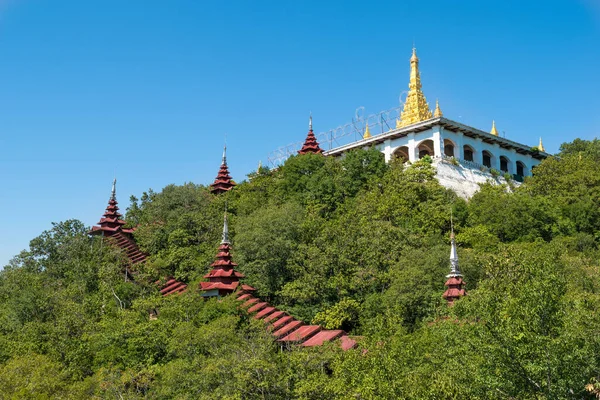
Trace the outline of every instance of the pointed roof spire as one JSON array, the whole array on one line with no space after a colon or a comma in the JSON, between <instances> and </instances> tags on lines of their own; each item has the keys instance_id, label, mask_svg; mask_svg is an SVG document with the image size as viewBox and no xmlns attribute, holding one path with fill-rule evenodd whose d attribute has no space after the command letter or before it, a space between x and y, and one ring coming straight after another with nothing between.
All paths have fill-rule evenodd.
<instances>
[{"instance_id":1,"label":"pointed roof spire","mask_svg":"<svg viewBox=\"0 0 600 400\"><path fill-rule=\"evenodd\" d=\"M542 142L542 137L540 137L539 141L538 150L542 152L545 152L545 149Z\"/></svg>"},{"instance_id":2,"label":"pointed roof spire","mask_svg":"<svg viewBox=\"0 0 600 400\"><path fill-rule=\"evenodd\" d=\"M211 185L211 192L214 194L219 194L230 190L236 185L229 173L227 164L226 155L226 143L223 150L222 161L219 171L215 180Z\"/></svg>"},{"instance_id":3,"label":"pointed roof spire","mask_svg":"<svg viewBox=\"0 0 600 400\"><path fill-rule=\"evenodd\" d=\"M224 222L222 235L222 239L221 244L230 244L229 237L228 221L227 216L227 205L226 208L224 215Z\"/></svg>"},{"instance_id":4,"label":"pointed roof spire","mask_svg":"<svg viewBox=\"0 0 600 400\"><path fill-rule=\"evenodd\" d=\"M229 234L227 214L227 205L224 216L224 220L222 238L215 261L211 265L211 270L203 277L209 280L199 284L201 290L207 292L202 295L208 297L215 296L222 296L234 292L240 285L240 279L244 278L244 275L234 269L239 265L232 261L231 248L231 244L229 240ZM255 289L247 285L241 285L242 290L248 291L252 291Z\"/></svg>"},{"instance_id":5,"label":"pointed roof spire","mask_svg":"<svg viewBox=\"0 0 600 400\"><path fill-rule=\"evenodd\" d=\"M416 52L416 49L413 45L413 51L410 60L410 70L409 91L399 120L397 120L396 128L402 127L433 118L425 97L422 91L419 68L418 66L419 62Z\"/></svg>"},{"instance_id":6,"label":"pointed roof spire","mask_svg":"<svg viewBox=\"0 0 600 400\"><path fill-rule=\"evenodd\" d=\"M297 153L302 155L310 153L317 154L321 154L322 150L319 145L313 131L312 118L312 113L309 118L309 131L302 147Z\"/></svg>"},{"instance_id":7,"label":"pointed roof spire","mask_svg":"<svg viewBox=\"0 0 600 400\"><path fill-rule=\"evenodd\" d=\"M434 113L434 117L437 118L444 116L439 106L439 102L437 98L436 101L436 107Z\"/></svg>"},{"instance_id":8,"label":"pointed roof spire","mask_svg":"<svg viewBox=\"0 0 600 400\"><path fill-rule=\"evenodd\" d=\"M499 136L498 131L495 124L495 120L493 120L492 125L492 127L490 132L492 135Z\"/></svg>"},{"instance_id":9,"label":"pointed roof spire","mask_svg":"<svg viewBox=\"0 0 600 400\"><path fill-rule=\"evenodd\" d=\"M105 236L111 236L119 232L130 234L135 230L128 228L124 228L125 221L121 219L122 214L118 212L119 208L116 198L116 178L114 178L112 183L111 194L107 207L102 217L98 223L98 226L93 226L89 234L101 234Z\"/></svg>"},{"instance_id":10,"label":"pointed roof spire","mask_svg":"<svg viewBox=\"0 0 600 400\"><path fill-rule=\"evenodd\" d=\"M369 126L367 122L366 126L365 131L363 135L363 139L367 139L371 137L370 131L369 130Z\"/></svg>"},{"instance_id":11,"label":"pointed roof spire","mask_svg":"<svg viewBox=\"0 0 600 400\"><path fill-rule=\"evenodd\" d=\"M116 184L117 180L116 177L115 177L112 184L112 187L110 200L112 200L116 201Z\"/></svg>"},{"instance_id":12,"label":"pointed roof spire","mask_svg":"<svg viewBox=\"0 0 600 400\"><path fill-rule=\"evenodd\" d=\"M462 275L459 269L458 255L457 253L455 237L453 229L453 221L451 215L451 230L450 237L451 241L450 260L450 273L446 275L447 281L444 283L447 288L442 297L447 300L448 304L452 305L455 300L467 294L465 288L465 283Z\"/></svg>"},{"instance_id":13,"label":"pointed roof spire","mask_svg":"<svg viewBox=\"0 0 600 400\"><path fill-rule=\"evenodd\" d=\"M446 276L447 278L454 277L463 277L459 269L459 263L456 246L455 235L453 229L452 217L451 219L451 235L450 233L451 244L450 259L451 269L450 273Z\"/></svg>"}]
</instances>

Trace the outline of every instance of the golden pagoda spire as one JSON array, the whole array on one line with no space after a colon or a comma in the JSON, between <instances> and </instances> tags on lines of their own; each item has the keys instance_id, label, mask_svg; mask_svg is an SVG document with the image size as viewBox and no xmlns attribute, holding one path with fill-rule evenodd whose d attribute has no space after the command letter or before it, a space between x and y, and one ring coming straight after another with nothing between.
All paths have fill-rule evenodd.
<instances>
[{"instance_id":1,"label":"golden pagoda spire","mask_svg":"<svg viewBox=\"0 0 600 400\"><path fill-rule=\"evenodd\" d=\"M368 122L366 125L365 131L363 137L363 139L367 139L371 137L371 135L369 129Z\"/></svg>"},{"instance_id":2,"label":"golden pagoda spire","mask_svg":"<svg viewBox=\"0 0 600 400\"><path fill-rule=\"evenodd\" d=\"M410 72L409 91L399 120L397 120L396 128L398 128L430 119L433 117L422 90L420 75L418 67L419 60L416 54L416 48L413 46L413 52L410 61Z\"/></svg>"},{"instance_id":3,"label":"golden pagoda spire","mask_svg":"<svg viewBox=\"0 0 600 400\"><path fill-rule=\"evenodd\" d=\"M437 98L436 101L436 107L434 113L434 117L436 118L444 116L439 106L439 102Z\"/></svg>"},{"instance_id":4,"label":"golden pagoda spire","mask_svg":"<svg viewBox=\"0 0 600 400\"><path fill-rule=\"evenodd\" d=\"M539 141L538 150L542 152L545 152L545 149L542 142L542 138L540 137Z\"/></svg>"},{"instance_id":5,"label":"golden pagoda spire","mask_svg":"<svg viewBox=\"0 0 600 400\"><path fill-rule=\"evenodd\" d=\"M499 136L498 131L495 124L495 120L493 120L492 125L492 127L490 132L492 135Z\"/></svg>"}]
</instances>

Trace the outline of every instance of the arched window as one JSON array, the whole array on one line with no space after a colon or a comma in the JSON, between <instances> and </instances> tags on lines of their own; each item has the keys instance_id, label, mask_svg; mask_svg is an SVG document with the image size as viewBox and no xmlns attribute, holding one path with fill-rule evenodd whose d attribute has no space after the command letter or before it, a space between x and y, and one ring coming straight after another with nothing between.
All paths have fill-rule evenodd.
<instances>
[{"instance_id":1,"label":"arched window","mask_svg":"<svg viewBox=\"0 0 600 400\"><path fill-rule=\"evenodd\" d=\"M464 160L469 161L474 161L474 149L471 147L467 145L464 145L463 148L464 156Z\"/></svg>"},{"instance_id":2,"label":"arched window","mask_svg":"<svg viewBox=\"0 0 600 400\"><path fill-rule=\"evenodd\" d=\"M483 151L482 153L482 157L483 165L489 168L491 168L492 164L492 161L493 157L491 153L487 151Z\"/></svg>"},{"instance_id":3,"label":"arched window","mask_svg":"<svg viewBox=\"0 0 600 400\"><path fill-rule=\"evenodd\" d=\"M526 168L525 164L520 161L517 161L516 166L516 175L523 177L526 175Z\"/></svg>"},{"instance_id":4,"label":"arched window","mask_svg":"<svg viewBox=\"0 0 600 400\"><path fill-rule=\"evenodd\" d=\"M409 150L407 146L402 146L398 148L393 152L393 156L404 160L402 161L405 162L409 161Z\"/></svg>"},{"instance_id":5,"label":"arched window","mask_svg":"<svg viewBox=\"0 0 600 400\"><path fill-rule=\"evenodd\" d=\"M449 157L455 157L454 151L455 147L454 143L450 140L446 139L444 139L444 155L445 155Z\"/></svg>"},{"instance_id":6,"label":"arched window","mask_svg":"<svg viewBox=\"0 0 600 400\"><path fill-rule=\"evenodd\" d=\"M509 166L510 162L508 158L504 156L501 156L500 159L500 170L504 172L509 172Z\"/></svg>"},{"instance_id":7,"label":"arched window","mask_svg":"<svg viewBox=\"0 0 600 400\"><path fill-rule=\"evenodd\" d=\"M435 156L434 155L434 145L432 140L426 140L422 142L421 142L418 147L419 158L423 158L424 156L428 155L431 157Z\"/></svg>"}]
</instances>

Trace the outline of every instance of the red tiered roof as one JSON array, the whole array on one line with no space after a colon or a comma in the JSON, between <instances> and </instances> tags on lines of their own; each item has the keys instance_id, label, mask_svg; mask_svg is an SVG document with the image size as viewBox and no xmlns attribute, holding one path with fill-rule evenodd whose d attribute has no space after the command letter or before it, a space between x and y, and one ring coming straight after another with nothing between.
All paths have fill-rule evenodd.
<instances>
[{"instance_id":1,"label":"red tiered roof","mask_svg":"<svg viewBox=\"0 0 600 400\"><path fill-rule=\"evenodd\" d=\"M99 222L99 226L93 226L89 234L106 236L109 242L124 251L125 254L129 261L131 266L143 263L147 260L147 255L141 251L135 242L132 235L135 229L124 228L125 221L121 220L122 215L117 211L119 210L116 199L116 180L114 178L111 195L108 205L105 212ZM186 290L187 285L171 278L159 289L163 297L173 293L180 293ZM132 272L126 267L126 273L135 272L135 268Z\"/></svg>"},{"instance_id":2,"label":"red tiered roof","mask_svg":"<svg viewBox=\"0 0 600 400\"><path fill-rule=\"evenodd\" d=\"M98 223L100 226L93 226L89 234L100 234L104 236L112 236L118 232L122 232L126 234L133 234L133 229L127 228L123 228L125 221L121 220L122 214L119 213L116 198L116 178L113 182L112 193L107 207L103 216Z\"/></svg>"},{"instance_id":3,"label":"red tiered roof","mask_svg":"<svg viewBox=\"0 0 600 400\"><path fill-rule=\"evenodd\" d=\"M443 295L443 298L446 299L449 305L452 305L455 300L461 297L466 295L466 291L464 287L466 284L461 276L456 277L452 276L444 283L447 288Z\"/></svg>"},{"instance_id":4,"label":"red tiered roof","mask_svg":"<svg viewBox=\"0 0 600 400\"><path fill-rule=\"evenodd\" d=\"M113 182L111 196L107 207L103 216L98 223L100 226L93 226L89 234L94 235L101 235L109 238L111 243L123 250L132 265L145 262L147 256L141 252L132 237L134 229L124 228L125 222L121 219L122 215L117 211L119 210L116 199L116 178Z\"/></svg>"},{"instance_id":5,"label":"red tiered roof","mask_svg":"<svg viewBox=\"0 0 600 400\"><path fill-rule=\"evenodd\" d=\"M223 236L222 241L218 249L215 261L211 264L212 270L203 277L208 279L208 282L200 282L200 289L204 291L209 291L216 290L218 295L221 296L232 293L239 287L241 288L240 294L254 291L253 287L246 285L240 285L240 279L245 277L243 274L235 270L238 264L234 263L230 253L231 247L228 236L228 231L227 216L225 215L224 219ZM249 300L253 299L253 296L248 296Z\"/></svg>"},{"instance_id":6,"label":"red tiered roof","mask_svg":"<svg viewBox=\"0 0 600 400\"><path fill-rule=\"evenodd\" d=\"M309 125L309 131L302 147L297 153L302 155L310 153L315 154L320 154L323 152L318 143L314 134L312 126L312 117L311 115Z\"/></svg>"},{"instance_id":7,"label":"red tiered roof","mask_svg":"<svg viewBox=\"0 0 600 400\"><path fill-rule=\"evenodd\" d=\"M236 185L232 178L229 174L228 168L226 160L226 146L223 153L222 162L217 176L215 180L211 185L211 192L214 194L220 194L230 190Z\"/></svg>"},{"instance_id":8,"label":"red tiered roof","mask_svg":"<svg viewBox=\"0 0 600 400\"><path fill-rule=\"evenodd\" d=\"M282 343L301 344L307 347L320 345L327 342L339 339L340 346L345 350L356 347L357 343L342 330L323 330L319 325L308 325L279 310L251 294L256 290L248 285L241 284L239 280L245 276L236 270L237 264L232 261L227 218L225 213L222 240L215 260L211 265L212 269L205 277L209 281L200 283L200 289L208 293L203 296L223 296L235 292L236 299L241 302L240 308L245 309L248 314L255 314L254 319L262 320L271 334Z\"/></svg>"}]
</instances>

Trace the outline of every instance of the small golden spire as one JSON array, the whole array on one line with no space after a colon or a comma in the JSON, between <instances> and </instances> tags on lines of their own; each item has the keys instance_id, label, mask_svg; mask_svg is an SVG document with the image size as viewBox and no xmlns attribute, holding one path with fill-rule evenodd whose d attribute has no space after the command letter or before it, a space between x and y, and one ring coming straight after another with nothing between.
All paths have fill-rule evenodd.
<instances>
[{"instance_id":1,"label":"small golden spire","mask_svg":"<svg viewBox=\"0 0 600 400\"><path fill-rule=\"evenodd\" d=\"M434 117L436 118L444 116L439 106L439 102L437 98L436 101L436 107L434 113Z\"/></svg>"},{"instance_id":2,"label":"small golden spire","mask_svg":"<svg viewBox=\"0 0 600 400\"><path fill-rule=\"evenodd\" d=\"M371 137L371 135L369 129L368 122L366 125L365 131L363 137L363 139L367 139Z\"/></svg>"},{"instance_id":3,"label":"small golden spire","mask_svg":"<svg viewBox=\"0 0 600 400\"><path fill-rule=\"evenodd\" d=\"M542 152L545 152L545 149L542 142L542 138L540 137L539 141L538 150Z\"/></svg>"},{"instance_id":4,"label":"small golden spire","mask_svg":"<svg viewBox=\"0 0 600 400\"><path fill-rule=\"evenodd\" d=\"M399 120L397 120L396 128L398 128L430 119L433 117L422 90L419 70L418 66L419 60L416 54L416 48L413 46L413 52L410 61L410 70L409 91Z\"/></svg>"},{"instance_id":5,"label":"small golden spire","mask_svg":"<svg viewBox=\"0 0 600 400\"><path fill-rule=\"evenodd\" d=\"M492 127L490 133L493 135L498 136L498 132L495 124L495 120L493 120Z\"/></svg>"}]
</instances>

